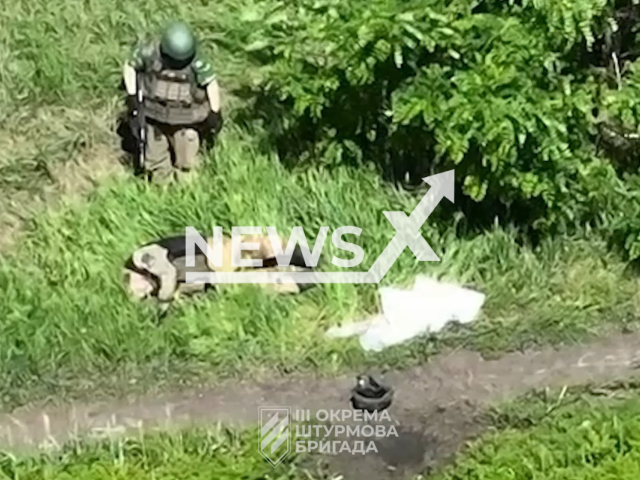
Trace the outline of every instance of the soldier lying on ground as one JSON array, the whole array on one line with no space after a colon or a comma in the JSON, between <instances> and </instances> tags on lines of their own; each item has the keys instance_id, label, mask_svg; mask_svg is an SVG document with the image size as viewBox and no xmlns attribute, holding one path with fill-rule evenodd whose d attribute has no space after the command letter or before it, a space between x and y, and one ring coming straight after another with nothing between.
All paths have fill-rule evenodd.
<instances>
[{"instance_id":1,"label":"soldier lying on ground","mask_svg":"<svg viewBox=\"0 0 640 480\"><path fill-rule=\"evenodd\" d=\"M146 158L143 167L154 183L167 183L174 177L195 168L202 135L219 131L222 125L220 109L219 87L211 65L197 50L195 38L190 28L182 22L174 22L165 29L160 39L136 47L130 59L124 65L123 73L130 111L138 109L136 94L138 85L137 79L140 78L144 100L144 120L133 116L130 120L133 132L138 132L143 127L146 133ZM146 128L136 124L142 120L146 121Z\"/></svg>"},{"instance_id":2,"label":"soldier lying on ground","mask_svg":"<svg viewBox=\"0 0 640 480\"><path fill-rule=\"evenodd\" d=\"M125 275L130 293L137 299L143 299L150 296L155 297L166 307L177 295L205 291L211 285L203 284L186 284L186 272L230 272L240 269L231 264L231 238L223 237L223 259L221 268L214 266L196 244L195 249L195 266L191 267L186 266L186 236L177 236L157 240L138 249L125 263ZM256 243L260 245L259 250L243 250L242 258L263 260L263 267L254 269L261 271L296 272L312 271L306 265L300 248L297 244L288 267L279 267L268 235L248 235L243 237L242 243ZM281 284L259 284L265 289L279 293L298 293L312 286L311 284L283 283ZM286 250L288 240L281 238L282 250ZM208 245L213 249L213 238L207 238Z\"/></svg>"}]
</instances>

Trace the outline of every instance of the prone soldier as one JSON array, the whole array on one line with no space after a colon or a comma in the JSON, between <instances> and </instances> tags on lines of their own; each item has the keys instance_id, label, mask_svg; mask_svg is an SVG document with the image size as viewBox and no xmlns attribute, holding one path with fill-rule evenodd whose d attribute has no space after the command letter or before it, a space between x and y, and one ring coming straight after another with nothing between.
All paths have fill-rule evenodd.
<instances>
[{"instance_id":1,"label":"prone soldier","mask_svg":"<svg viewBox=\"0 0 640 480\"><path fill-rule=\"evenodd\" d=\"M147 297L155 297L165 308L177 295L189 294L206 290L210 285L198 283L190 284L186 283L186 272L231 272L240 269L232 265L232 244L230 238L224 236L222 244L222 266L215 266L196 245L195 252L195 265L191 267L186 266L187 249L185 236L176 236L156 240L135 251L125 264L125 273L129 292L135 299L143 299ZM242 242L259 244L259 249L242 251L242 258L262 259L263 267L254 267L258 271L297 272L308 272L312 269L307 268L299 245L294 249L289 266L281 267L277 265L277 260L268 235L247 235ZM291 283L259 284L264 288L274 292L283 294L300 293L314 284ZM214 247L213 238L209 237L206 241L213 250ZM285 249L288 242L281 238L281 248Z\"/></svg>"}]
</instances>

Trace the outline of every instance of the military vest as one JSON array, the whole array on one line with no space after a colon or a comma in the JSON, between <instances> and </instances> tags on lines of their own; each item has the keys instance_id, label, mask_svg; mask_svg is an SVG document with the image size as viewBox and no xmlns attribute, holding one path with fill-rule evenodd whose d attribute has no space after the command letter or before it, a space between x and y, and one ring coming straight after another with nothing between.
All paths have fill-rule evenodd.
<instances>
[{"instance_id":1,"label":"military vest","mask_svg":"<svg viewBox=\"0 0 640 480\"><path fill-rule=\"evenodd\" d=\"M156 54L151 66L144 75L145 116L153 120L170 125L188 125L197 124L205 121L210 112L210 107L205 89L197 85L196 79L191 65L181 70L172 70L164 67L160 55Z\"/></svg>"}]
</instances>

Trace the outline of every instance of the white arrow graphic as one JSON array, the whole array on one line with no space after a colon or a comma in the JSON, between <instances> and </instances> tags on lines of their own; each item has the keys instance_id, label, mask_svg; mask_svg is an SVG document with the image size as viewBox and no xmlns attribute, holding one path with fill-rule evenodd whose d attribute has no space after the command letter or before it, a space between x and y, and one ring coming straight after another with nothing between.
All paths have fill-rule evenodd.
<instances>
[{"instance_id":1,"label":"white arrow graphic","mask_svg":"<svg viewBox=\"0 0 640 480\"><path fill-rule=\"evenodd\" d=\"M423 181L432 187L422 199L409 217L403 212L383 212L386 217L395 228L397 233L370 269L368 273L373 276L373 283L379 283L404 250L408 246L419 261L441 261L420 233L420 229L444 196L454 203L454 169L433 176L422 178Z\"/></svg>"},{"instance_id":2,"label":"white arrow graphic","mask_svg":"<svg viewBox=\"0 0 640 480\"><path fill-rule=\"evenodd\" d=\"M420 228L444 197L454 203L454 169L442 173L423 178L423 181L431 186L409 217L403 212L383 212L385 216L394 227L397 233L380 255L368 272L261 272L257 271L241 272L186 272L186 283L255 283L259 284L272 283L359 283L379 283L406 247L409 247L419 261L441 261L420 233Z\"/></svg>"}]
</instances>

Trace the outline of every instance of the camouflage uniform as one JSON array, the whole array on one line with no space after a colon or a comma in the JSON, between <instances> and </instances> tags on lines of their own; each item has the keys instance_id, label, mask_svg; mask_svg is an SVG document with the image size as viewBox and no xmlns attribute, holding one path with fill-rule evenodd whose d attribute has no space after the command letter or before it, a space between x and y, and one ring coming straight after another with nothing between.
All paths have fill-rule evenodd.
<instances>
[{"instance_id":1,"label":"camouflage uniform","mask_svg":"<svg viewBox=\"0 0 640 480\"><path fill-rule=\"evenodd\" d=\"M196 247L196 259L194 267L186 267L186 250L184 237L173 237L149 244L136 251L128 261L125 269L129 290L135 298L141 299L150 296L155 296L161 302L170 302L178 294L191 293L206 290L209 285L201 284L185 284L187 272L202 272L206 271L223 272L237 271L242 269L231 264L231 238L225 237L223 241L223 266L217 267L210 263L204 254ZM286 267L275 266L275 256L268 235L246 236L242 242L260 244L260 250L244 250L241 257L249 259L262 259L264 263L274 265L256 269L260 271L294 272L309 271L304 265L304 261L298 247L294 253L290 266ZM260 284L262 288L277 293L299 293L310 286L294 283L282 283L280 284ZM282 249L286 249L287 242L281 238ZM213 240L209 238L208 243L213 249Z\"/></svg>"},{"instance_id":2,"label":"camouflage uniform","mask_svg":"<svg viewBox=\"0 0 640 480\"><path fill-rule=\"evenodd\" d=\"M197 167L197 155L200 145L201 128L211 112L205 87L217 79L209 62L196 55L190 64L180 70L174 70L165 65L161 53L159 40L154 42L137 45L132 54L128 64L137 71L143 73L143 84L145 116L147 120L147 144L145 168L151 174L153 182L166 183L172 179L175 167L178 171L187 171Z\"/></svg>"}]
</instances>

